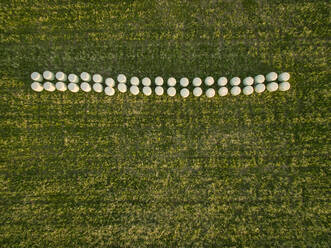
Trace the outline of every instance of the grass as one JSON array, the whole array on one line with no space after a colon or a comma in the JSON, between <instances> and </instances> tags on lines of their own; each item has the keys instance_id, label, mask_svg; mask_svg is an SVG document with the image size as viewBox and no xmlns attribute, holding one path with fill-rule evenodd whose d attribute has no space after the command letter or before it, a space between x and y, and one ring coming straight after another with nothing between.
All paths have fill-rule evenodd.
<instances>
[{"instance_id":1,"label":"grass","mask_svg":"<svg viewBox=\"0 0 331 248\"><path fill-rule=\"evenodd\" d=\"M330 3L326 1L257 0L189 1L168 0L152 1L15 1L3 0L0 4L0 101L0 247L328 247L330 242L330 166L329 112L330 100L329 84L330 74ZM47 70L78 73L82 71L97 72L105 76L114 76L121 72L129 76L193 77L198 76L244 76L275 71L289 71L291 75L291 90L287 92L266 93L259 95L207 99L190 96L186 99L122 94L111 97L95 93L34 93L30 88L30 72Z\"/></svg>"}]
</instances>

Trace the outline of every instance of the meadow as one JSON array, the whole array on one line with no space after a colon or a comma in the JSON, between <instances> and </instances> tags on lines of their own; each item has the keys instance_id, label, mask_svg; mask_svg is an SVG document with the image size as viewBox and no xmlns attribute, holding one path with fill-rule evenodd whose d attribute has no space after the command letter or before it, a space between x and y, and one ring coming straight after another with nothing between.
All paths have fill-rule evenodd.
<instances>
[{"instance_id":1,"label":"meadow","mask_svg":"<svg viewBox=\"0 0 331 248\"><path fill-rule=\"evenodd\" d=\"M88 1L2 0L0 6L0 247L329 247L330 241L330 18L330 1L279 0L214 0L196 1L162 0L118 1L94 0ZM85 71L115 77L120 73L141 78L148 76L202 78L209 76L245 77L271 72L288 71L291 75L289 91L259 94L208 98L190 96L184 99L180 97L133 95L129 93L107 96L103 93L35 92L31 90L30 72L45 70L79 73Z\"/></svg>"}]
</instances>

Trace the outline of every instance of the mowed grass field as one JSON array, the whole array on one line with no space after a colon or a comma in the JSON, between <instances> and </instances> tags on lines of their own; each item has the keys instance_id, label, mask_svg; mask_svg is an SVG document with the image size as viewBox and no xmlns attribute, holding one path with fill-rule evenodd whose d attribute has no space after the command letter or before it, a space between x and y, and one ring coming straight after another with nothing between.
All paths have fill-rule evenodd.
<instances>
[{"instance_id":1,"label":"mowed grass field","mask_svg":"<svg viewBox=\"0 0 331 248\"><path fill-rule=\"evenodd\" d=\"M326 1L262 0L185 1L171 0L147 1L15 1L1 0L0 8L0 247L329 247L330 243L330 26L330 3ZM79 73L85 71L115 77L119 73L141 77L194 77L245 76L285 71L291 72L291 91L256 94L251 96L201 97L136 96L117 93L111 97L103 93L33 92L30 87L30 72L45 70Z\"/></svg>"}]
</instances>

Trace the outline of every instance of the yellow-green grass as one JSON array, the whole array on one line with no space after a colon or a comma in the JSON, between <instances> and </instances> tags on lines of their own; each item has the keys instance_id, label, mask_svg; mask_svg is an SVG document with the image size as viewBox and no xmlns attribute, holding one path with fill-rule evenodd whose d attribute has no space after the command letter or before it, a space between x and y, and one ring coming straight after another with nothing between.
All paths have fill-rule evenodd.
<instances>
[{"instance_id":1,"label":"yellow-green grass","mask_svg":"<svg viewBox=\"0 0 331 248\"><path fill-rule=\"evenodd\" d=\"M330 3L326 1L255 0L213 1L144 1L4 1L0 2L0 101L0 247L300 247L327 247L330 242L330 156L330 89ZM260 95L211 98L148 96L115 93L113 97L95 93L35 93L30 88L30 72L47 70L55 71L100 73L106 77L124 73L128 76L173 77L238 76L243 77L273 71L290 71L291 90L287 92L264 93Z\"/></svg>"}]
</instances>

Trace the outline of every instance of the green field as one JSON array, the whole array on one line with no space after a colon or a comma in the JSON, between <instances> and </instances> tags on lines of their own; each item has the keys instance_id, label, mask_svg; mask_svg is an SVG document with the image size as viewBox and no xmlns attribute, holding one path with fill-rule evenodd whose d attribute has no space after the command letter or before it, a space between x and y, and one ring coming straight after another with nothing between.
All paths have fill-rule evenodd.
<instances>
[{"instance_id":1,"label":"green field","mask_svg":"<svg viewBox=\"0 0 331 248\"><path fill-rule=\"evenodd\" d=\"M327 1L273 0L194 0L86 1L2 0L0 4L0 235L0 247L287 247L329 247L331 239L330 230L330 105L331 3ZM30 87L30 72L48 70L52 71L101 73L105 77L124 73L128 76L175 77L244 76L286 71L291 73L291 91L285 92L208 98L155 96L147 96L116 93L112 98L102 93L33 92Z\"/></svg>"}]
</instances>

